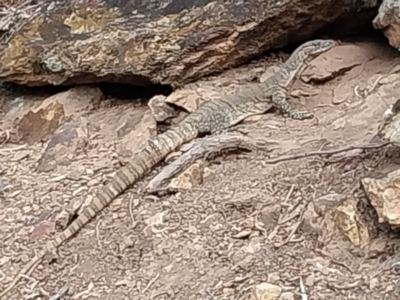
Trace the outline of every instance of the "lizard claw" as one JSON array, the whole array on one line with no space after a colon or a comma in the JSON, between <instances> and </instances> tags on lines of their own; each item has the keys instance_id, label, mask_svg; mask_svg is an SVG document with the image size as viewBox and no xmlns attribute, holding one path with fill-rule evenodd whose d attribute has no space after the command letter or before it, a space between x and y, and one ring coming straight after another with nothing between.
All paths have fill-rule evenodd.
<instances>
[{"instance_id":1,"label":"lizard claw","mask_svg":"<svg viewBox=\"0 0 400 300\"><path fill-rule=\"evenodd\" d=\"M314 118L314 115L311 113L307 111L301 111L295 110L293 109L288 112L290 118L299 120L310 119Z\"/></svg>"}]
</instances>

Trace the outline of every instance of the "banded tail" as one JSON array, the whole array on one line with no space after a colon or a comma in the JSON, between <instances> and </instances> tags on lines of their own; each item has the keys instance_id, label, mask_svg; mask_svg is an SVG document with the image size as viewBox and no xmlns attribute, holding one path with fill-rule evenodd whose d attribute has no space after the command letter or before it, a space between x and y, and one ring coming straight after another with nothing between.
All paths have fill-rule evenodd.
<instances>
[{"instance_id":1,"label":"banded tail","mask_svg":"<svg viewBox=\"0 0 400 300\"><path fill-rule=\"evenodd\" d=\"M12 289L19 280L21 274L28 274L29 270L35 265L49 252L54 250L78 232L86 224L115 199L118 195L122 194L125 190L170 153L183 144L197 137L198 131L198 126L194 123L183 120L177 127L172 128L165 132L148 141L147 145L126 165L118 170L109 183L102 188L96 195L92 201L72 223L62 232L46 245L45 249L39 252L28 264L13 281L6 290L0 292L0 298Z\"/></svg>"}]
</instances>

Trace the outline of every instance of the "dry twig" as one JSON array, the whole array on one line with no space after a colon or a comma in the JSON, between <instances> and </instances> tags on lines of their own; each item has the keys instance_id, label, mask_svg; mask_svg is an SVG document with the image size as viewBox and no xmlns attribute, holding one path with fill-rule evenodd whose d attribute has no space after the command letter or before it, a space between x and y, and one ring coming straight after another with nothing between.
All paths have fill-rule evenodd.
<instances>
[{"instance_id":1,"label":"dry twig","mask_svg":"<svg viewBox=\"0 0 400 300\"><path fill-rule=\"evenodd\" d=\"M301 224L303 221L304 216L306 209L308 205L307 203L303 208L299 217L299 220L293 228L289 234L287 238L284 242L281 243L276 245L278 247L282 247L282 246L287 244L293 241L292 238L293 236L299 228Z\"/></svg>"},{"instance_id":2,"label":"dry twig","mask_svg":"<svg viewBox=\"0 0 400 300\"><path fill-rule=\"evenodd\" d=\"M389 142L384 142L386 143L375 144L350 146L337 149L325 150L321 150L313 151L302 153L286 156L282 156L277 158L267 160L262 163L266 164L274 164L280 162L303 158L314 156L332 155L340 153L354 150L359 149L363 150L370 149L376 149L384 147L390 144Z\"/></svg>"},{"instance_id":3,"label":"dry twig","mask_svg":"<svg viewBox=\"0 0 400 300\"><path fill-rule=\"evenodd\" d=\"M165 168L154 178L150 181L146 188L149 193L154 193L166 189L163 188L168 180L185 169L197 160L203 157L208 157L212 154L220 152L224 150L231 149L261 150L265 150L265 145L260 145L252 139L241 134L227 134L225 133L220 135L216 135L194 140L187 145L188 150Z\"/></svg>"},{"instance_id":4,"label":"dry twig","mask_svg":"<svg viewBox=\"0 0 400 300\"><path fill-rule=\"evenodd\" d=\"M57 293L49 298L49 300L57 300L61 298L68 290L70 286L69 283L66 283Z\"/></svg>"},{"instance_id":5,"label":"dry twig","mask_svg":"<svg viewBox=\"0 0 400 300\"><path fill-rule=\"evenodd\" d=\"M142 294L144 294L151 286L158 278L160 275L160 273L157 273L155 277L149 281L149 282L146 287L142 290Z\"/></svg>"},{"instance_id":6,"label":"dry twig","mask_svg":"<svg viewBox=\"0 0 400 300\"><path fill-rule=\"evenodd\" d=\"M308 295L307 294L306 289L303 282L301 275L300 278L300 286L301 296L302 300L306 300L308 299Z\"/></svg>"}]
</instances>

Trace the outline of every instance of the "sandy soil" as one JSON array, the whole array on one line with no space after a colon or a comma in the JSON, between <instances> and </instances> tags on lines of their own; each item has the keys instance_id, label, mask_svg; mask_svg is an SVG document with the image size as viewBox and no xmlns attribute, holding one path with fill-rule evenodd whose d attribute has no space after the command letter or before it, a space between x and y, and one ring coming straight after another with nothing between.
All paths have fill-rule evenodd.
<instances>
[{"instance_id":1,"label":"sandy soil","mask_svg":"<svg viewBox=\"0 0 400 300\"><path fill-rule=\"evenodd\" d=\"M252 287L263 281L280 286L288 299L302 299L301 285L310 299L399 299L400 293L397 261L400 245L397 234L384 224L378 224L375 213L359 184L360 177L377 176L398 167L399 153L391 148L347 152L333 157L318 156L272 164L266 163L269 158L313 150L368 144L373 137L386 108L395 101L400 84L398 66L400 57L391 47L370 42L356 43L357 49L349 47L324 56L314 62L305 72L324 82L309 84L298 81L294 87L291 102L297 107L313 110L318 119L302 121L291 120L274 113L252 118L237 126L237 130L271 145L269 151L258 151L225 153L205 162L212 173L198 187L159 197L144 193L144 186L163 166L157 168L116 200L72 239L60 247L56 257L45 259L30 275L20 281L5 299L48 299L68 283L70 287L63 299L245 299ZM6 287L33 255L52 236L56 216L75 199L82 201L95 193L120 165L118 144L121 140L104 132L113 132L110 122L116 122L125 114L141 115L149 111L145 101L120 101L109 99L79 113L91 124L90 135L84 151L70 157L70 163L59 165L46 172L37 170L38 163L46 150L48 139L29 145L23 142L16 144L10 140L0 148L0 290ZM361 250L329 226L324 218L327 209L340 196L349 193L354 195L370 236L370 243ZM288 55L274 55L191 85L207 90L211 88L222 93L231 92L251 81L257 80L268 66L275 65ZM1 128L3 139L15 120L48 96L27 91L13 91L3 88L1 95ZM332 64L356 61L353 65L339 70ZM369 95L362 96L360 91L370 88Z\"/></svg>"}]
</instances>

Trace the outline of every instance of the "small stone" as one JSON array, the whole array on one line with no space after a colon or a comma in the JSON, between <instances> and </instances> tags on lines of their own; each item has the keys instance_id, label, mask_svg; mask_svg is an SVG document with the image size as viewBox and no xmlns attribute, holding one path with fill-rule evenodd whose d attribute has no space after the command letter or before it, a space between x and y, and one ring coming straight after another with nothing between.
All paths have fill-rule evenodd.
<instances>
[{"instance_id":1,"label":"small stone","mask_svg":"<svg viewBox=\"0 0 400 300\"><path fill-rule=\"evenodd\" d=\"M379 282L377 278L372 278L369 283L369 287L371 290L375 289L376 286L378 286Z\"/></svg>"},{"instance_id":2,"label":"small stone","mask_svg":"<svg viewBox=\"0 0 400 300\"><path fill-rule=\"evenodd\" d=\"M94 186L96 186L100 184L101 179L97 178L93 178L95 179L90 180L87 184L89 187Z\"/></svg>"},{"instance_id":3,"label":"small stone","mask_svg":"<svg viewBox=\"0 0 400 300\"><path fill-rule=\"evenodd\" d=\"M235 289L231 288L224 288L223 291L224 294L227 295L234 295L235 293Z\"/></svg>"},{"instance_id":4,"label":"small stone","mask_svg":"<svg viewBox=\"0 0 400 300\"><path fill-rule=\"evenodd\" d=\"M368 229L363 220L361 215L357 209L357 202L351 194L346 194L345 200L339 205L334 209L334 222L336 227L341 231L343 235L347 237L351 243L362 248L369 244L370 241L369 236Z\"/></svg>"},{"instance_id":5,"label":"small stone","mask_svg":"<svg viewBox=\"0 0 400 300\"><path fill-rule=\"evenodd\" d=\"M157 95L155 96L149 100L148 105L154 117L157 122L163 122L168 119L176 116L177 114L176 110L170 105L169 104L165 102L166 98L165 96L161 95Z\"/></svg>"},{"instance_id":6,"label":"small stone","mask_svg":"<svg viewBox=\"0 0 400 300\"><path fill-rule=\"evenodd\" d=\"M294 299L294 294L290 292L285 292L283 293L282 293L279 299L280 300L294 300L295 298Z\"/></svg>"},{"instance_id":7,"label":"small stone","mask_svg":"<svg viewBox=\"0 0 400 300\"><path fill-rule=\"evenodd\" d=\"M204 168L204 164L203 163L198 161L193 164L175 178L171 180L171 183L169 184L169 188L178 189L190 189L201 184L203 181Z\"/></svg>"},{"instance_id":8,"label":"small stone","mask_svg":"<svg viewBox=\"0 0 400 300\"><path fill-rule=\"evenodd\" d=\"M83 173L83 171L78 169L75 169L73 170L67 174L66 178L70 180L78 181L80 180Z\"/></svg>"},{"instance_id":9,"label":"small stone","mask_svg":"<svg viewBox=\"0 0 400 300\"><path fill-rule=\"evenodd\" d=\"M392 285L388 285L385 290L385 294L386 293L390 292L394 290L394 286Z\"/></svg>"},{"instance_id":10,"label":"small stone","mask_svg":"<svg viewBox=\"0 0 400 300\"><path fill-rule=\"evenodd\" d=\"M255 286L247 297L246 300L277 300L280 295L282 290L283 289L278 286L268 283L262 283Z\"/></svg>"},{"instance_id":11,"label":"small stone","mask_svg":"<svg viewBox=\"0 0 400 300\"><path fill-rule=\"evenodd\" d=\"M309 286L313 286L315 282L315 276L316 275L312 274L308 276L305 281L305 285L311 287Z\"/></svg>"},{"instance_id":12,"label":"small stone","mask_svg":"<svg viewBox=\"0 0 400 300\"><path fill-rule=\"evenodd\" d=\"M271 273L268 276L268 282L276 284L277 283L281 280L280 279L279 273L275 272Z\"/></svg>"},{"instance_id":13,"label":"small stone","mask_svg":"<svg viewBox=\"0 0 400 300\"><path fill-rule=\"evenodd\" d=\"M206 179L211 179L214 174L214 173L210 168L206 167L205 166L204 171L203 177L204 179L208 178Z\"/></svg>"},{"instance_id":14,"label":"small stone","mask_svg":"<svg viewBox=\"0 0 400 300\"><path fill-rule=\"evenodd\" d=\"M32 207L30 206L24 206L23 209L22 209L25 214L29 213L32 209Z\"/></svg>"}]
</instances>

